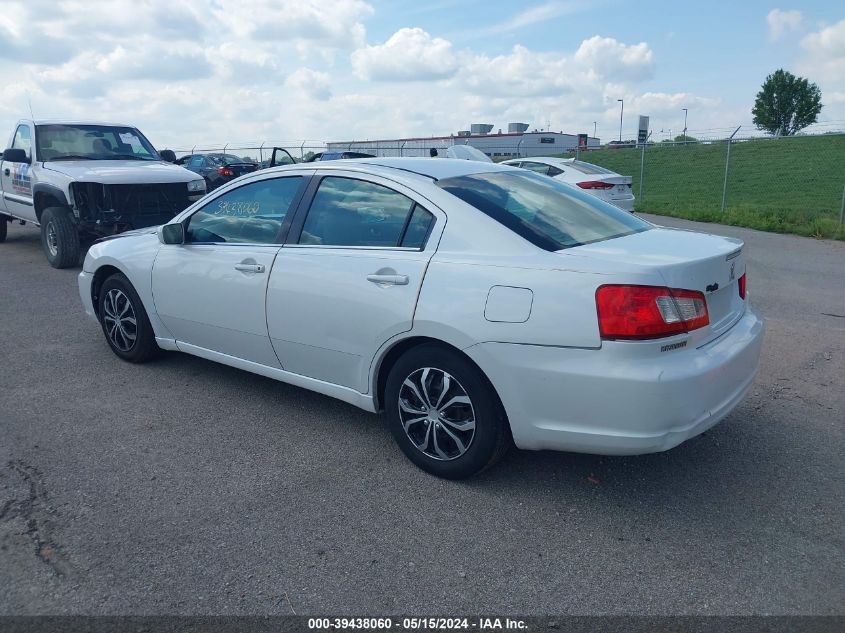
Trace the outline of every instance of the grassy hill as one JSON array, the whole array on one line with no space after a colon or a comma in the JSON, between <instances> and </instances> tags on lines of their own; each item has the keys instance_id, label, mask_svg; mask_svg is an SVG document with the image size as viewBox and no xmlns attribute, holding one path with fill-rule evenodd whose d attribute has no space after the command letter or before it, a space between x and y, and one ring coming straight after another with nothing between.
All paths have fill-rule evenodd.
<instances>
[{"instance_id":1,"label":"grassy hill","mask_svg":"<svg viewBox=\"0 0 845 633\"><path fill-rule=\"evenodd\" d=\"M643 184L643 196L639 196L641 150L636 148L595 150L581 155L582 159L633 177L633 191L637 197L636 208L641 211L707 222L716 222L764 230L825 238L845 239L845 230L837 224L845 183L845 134L824 136L763 139L734 142L731 152L726 211L720 212L727 146L724 141L684 145L656 144L646 148Z\"/></svg>"}]
</instances>

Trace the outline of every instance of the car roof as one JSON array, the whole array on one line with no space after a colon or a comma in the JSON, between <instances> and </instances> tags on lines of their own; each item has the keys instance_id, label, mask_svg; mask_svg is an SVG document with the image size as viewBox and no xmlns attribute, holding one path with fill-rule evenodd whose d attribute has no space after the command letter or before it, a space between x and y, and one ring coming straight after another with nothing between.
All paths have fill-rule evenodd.
<instances>
[{"instance_id":1,"label":"car roof","mask_svg":"<svg viewBox=\"0 0 845 633\"><path fill-rule=\"evenodd\" d=\"M22 120L21 123L30 122L37 126L40 125L90 125L116 127L126 127L135 128L136 126L129 124L109 122L99 121L71 120L35 120L34 121Z\"/></svg>"},{"instance_id":2,"label":"car roof","mask_svg":"<svg viewBox=\"0 0 845 633\"><path fill-rule=\"evenodd\" d=\"M381 158L351 159L347 161L362 164L401 170L425 176L435 180L496 171L504 171L514 169L509 166L501 166L494 163L470 160L441 158L420 158L380 157Z\"/></svg>"}]
</instances>

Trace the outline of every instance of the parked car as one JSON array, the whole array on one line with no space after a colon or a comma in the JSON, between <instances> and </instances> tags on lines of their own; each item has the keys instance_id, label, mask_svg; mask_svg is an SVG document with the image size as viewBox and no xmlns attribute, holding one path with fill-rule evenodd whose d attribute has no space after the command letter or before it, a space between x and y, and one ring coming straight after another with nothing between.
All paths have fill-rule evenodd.
<instances>
[{"instance_id":1,"label":"parked car","mask_svg":"<svg viewBox=\"0 0 845 633\"><path fill-rule=\"evenodd\" d=\"M142 363L160 349L186 352L329 395L369 411L383 411L395 439L408 458L430 473L447 478L467 477L494 463L513 441L518 447L619 455L665 451L706 430L728 415L750 390L758 365L764 324L748 306L743 242L736 239L659 227L601 202L583 191L532 171L476 161L420 158L381 158L336 164L302 164L265 170L233 182L205 197L165 225L103 240L91 247L78 280L85 312L100 322L108 345L123 360Z\"/></svg>"},{"instance_id":2,"label":"parked car","mask_svg":"<svg viewBox=\"0 0 845 633\"><path fill-rule=\"evenodd\" d=\"M468 160L474 160L484 162L492 162L491 158L480 150L470 145L454 145L447 148L444 155L448 158Z\"/></svg>"},{"instance_id":3,"label":"parked car","mask_svg":"<svg viewBox=\"0 0 845 633\"><path fill-rule=\"evenodd\" d=\"M376 157L372 154L350 151L336 152L338 151L327 151L314 154L311 158L308 159L304 162L311 162L335 160L346 159L372 158Z\"/></svg>"},{"instance_id":4,"label":"parked car","mask_svg":"<svg viewBox=\"0 0 845 633\"><path fill-rule=\"evenodd\" d=\"M83 241L124 231L164 223L206 193L206 186L202 178L187 170L169 163L135 127L119 124L67 121L20 120L16 125L0 163L0 243L5 240L8 222L15 220L40 227L42 248L50 265L59 269L79 265Z\"/></svg>"},{"instance_id":5,"label":"parked car","mask_svg":"<svg viewBox=\"0 0 845 633\"><path fill-rule=\"evenodd\" d=\"M176 163L202 176L206 182L207 190L211 191L240 176L258 170L257 164L232 154L218 153L208 153L206 154L191 154L179 158Z\"/></svg>"},{"instance_id":6,"label":"parked car","mask_svg":"<svg viewBox=\"0 0 845 633\"><path fill-rule=\"evenodd\" d=\"M624 210L633 212L635 199L632 190L632 178L628 176L623 176L600 166L574 159L565 159L550 157L531 157L505 161L501 164L521 167L575 185L591 194Z\"/></svg>"}]
</instances>

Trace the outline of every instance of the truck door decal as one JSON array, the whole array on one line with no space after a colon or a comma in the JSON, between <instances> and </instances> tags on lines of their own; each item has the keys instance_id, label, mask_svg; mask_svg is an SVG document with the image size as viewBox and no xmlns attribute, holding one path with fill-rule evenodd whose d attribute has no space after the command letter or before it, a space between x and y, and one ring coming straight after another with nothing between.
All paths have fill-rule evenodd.
<instances>
[{"instance_id":1,"label":"truck door decal","mask_svg":"<svg viewBox=\"0 0 845 633\"><path fill-rule=\"evenodd\" d=\"M12 188L15 193L24 194L31 194L31 180L30 173L31 165L24 163L16 163L12 169Z\"/></svg>"}]
</instances>

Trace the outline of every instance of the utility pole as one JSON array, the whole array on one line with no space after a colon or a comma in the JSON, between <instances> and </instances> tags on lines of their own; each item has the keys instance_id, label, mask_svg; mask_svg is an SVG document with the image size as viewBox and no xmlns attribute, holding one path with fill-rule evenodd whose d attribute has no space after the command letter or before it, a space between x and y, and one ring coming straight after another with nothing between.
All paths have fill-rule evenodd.
<instances>
[{"instance_id":1,"label":"utility pole","mask_svg":"<svg viewBox=\"0 0 845 633\"><path fill-rule=\"evenodd\" d=\"M622 140L622 129L624 109L624 100L622 99L617 99L617 101L621 103L620 118L619 139L620 144Z\"/></svg>"},{"instance_id":2,"label":"utility pole","mask_svg":"<svg viewBox=\"0 0 845 633\"><path fill-rule=\"evenodd\" d=\"M688 141L687 136L687 118L688 110L687 108L683 108L684 114L685 112L684 129L683 134L684 138L684 142Z\"/></svg>"},{"instance_id":3,"label":"utility pole","mask_svg":"<svg viewBox=\"0 0 845 633\"><path fill-rule=\"evenodd\" d=\"M596 138L597 122L594 121L594 133L593 138Z\"/></svg>"}]
</instances>

